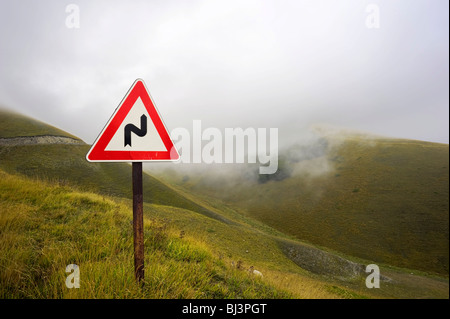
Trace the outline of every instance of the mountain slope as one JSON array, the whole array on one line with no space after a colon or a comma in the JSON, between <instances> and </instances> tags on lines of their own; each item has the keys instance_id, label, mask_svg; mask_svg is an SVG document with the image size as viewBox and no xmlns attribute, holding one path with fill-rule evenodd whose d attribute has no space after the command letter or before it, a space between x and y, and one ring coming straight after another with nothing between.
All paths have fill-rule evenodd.
<instances>
[{"instance_id":1,"label":"mountain slope","mask_svg":"<svg viewBox=\"0 0 450 319\"><path fill-rule=\"evenodd\" d=\"M44 140L37 144L0 144L0 256L0 277L1 295L5 297L40 297L59 298L63 297L102 298L142 297L169 298L267 298L370 298L374 297L405 298L448 298L448 280L414 275L383 265L382 289L366 289L364 267L370 260L355 260L338 252L319 248L301 242L254 219L213 196L189 191L177 185L165 183L144 173L144 211L145 245L150 264L148 270L151 285L144 291L135 288L131 274L131 167L123 163L88 163L84 158L89 147L83 143L67 143L59 139ZM73 262L81 264L87 273L84 285L88 290L69 293L63 285L64 273L61 267ZM245 271L250 265L263 272L265 279L256 281ZM26 137L28 125L15 128ZM261 182L256 180L257 185L271 185L272 181ZM256 194L248 193L248 200ZM8 141L16 136L9 134ZM0 127L0 141L3 133Z\"/></svg>"},{"instance_id":2,"label":"mountain slope","mask_svg":"<svg viewBox=\"0 0 450 319\"><path fill-rule=\"evenodd\" d=\"M272 176L243 177L243 172L230 170L225 178L214 173L214 169L208 169L206 174L192 174L188 171L170 172L165 178L195 193L217 198L244 215L258 220L282 232L308 242L353 256L382 263L449 276L449 145L416 141L348 136L330 136L321 139L313 145L305 146L297 145L281 153L279 172Z\"/></svg>"},{"instance_id":3,"label":"mountain slope","mask_svg":"<svg viewBox=\"0 0 450 319\"><path fill-rule=\"evenodd\" d=\"M31 144L25 145L21 144L4 146L0 142L0 168L10 172L16 172L31 177L52 180L60 183L75 186L82 190L98 192L107 195L131 198L132 194L131 183L131 166L124 163L88 163L84 158L90 147L75 137L61 130L32 119L25 116L0 110L0 139L13 139L19 136L24 137L60 136L73 138L80 141L80 144L54 143ZM184 197L150 175L143 174L144 202L166 205L188 209L208 216L226 221L223 217Z\"/></svg>"},{"instance_id":4,"label":"mountain slope","mask_svg":"<svg viewBox=\"0 0 450 319\"><path fill-rule=\"evenodd\" d=\"M288 297L307 298L312 296L331 298L355 295L339 287L338 292L330 291L325 284L298 274L301 269L293 267L267 236L221 214L213 207L204 207L191 196L187 197L149 175L144 174L145 223L146 270L149 274L145 291L137 288L132 277L131 186L131 168L128 164L104 163L89 163L84 159L89 146L82 144L66 144L53 140L49 143L45 142L36 144L8 143L0 145L0 261L0 295L4 298L112 298L284 298ZM231 240L231 250L227 250L227 263L222 260L224 253L222 243L210 245L215 240L208 239L211 227L224 229L220 234L225 237L231 226L237 234L246 234L271 244L269 251L276 264L282 259L274 276L265 271L266 280L262 282L251 277L245 269L252 262L237 243L239 239L235 235ZM76 262L84 271L84 290L69 291L63 286L65 265ZM24 116L21 127L15 125L15 134L32 138L36 136L27 132L28 125L34 121ZM70 136L38 124L40 131L33 131L40 136ZM290 278L288 291L279 282L280 270L283 277ZM241 259L242 269L229 267L230 257L236 262ZM15 139L14 134L4 134L0 127L0 138ZM291 283L303 281L302 293ZM187 221L180 225L172 220L188 217ZM7 114L3 113L3 122L8 122ZM202 228L206 224L211 224L210 228ZM284 273L286 266L290 273Z\"/></svg>"},{"instance_id":5,"label":"mountain slope","mask_svg":"<svg viewBox=\"0 0 450 319\"><path fill-rule=\"evenodd\" d=\"M47 124L14 112L3 109L0 109L0 138L22 137L27 136L42 136L44 135L69 137L73 138L78 139L78 138L62 130Z\"/></svg>"}]
</instances>

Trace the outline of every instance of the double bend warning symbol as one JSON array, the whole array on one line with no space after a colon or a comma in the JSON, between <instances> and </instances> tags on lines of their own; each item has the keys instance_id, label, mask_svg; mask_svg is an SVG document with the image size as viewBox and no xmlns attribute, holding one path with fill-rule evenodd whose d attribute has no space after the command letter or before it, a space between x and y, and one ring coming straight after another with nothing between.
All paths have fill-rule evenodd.
<instances>
[{"instance_id":1,"label":"double bend warning symbol","mask_svg":"<svg viewBox=\"0 0 450 319\"><path fill-rule=\"evenodd\" d=\"M88 161L95 162L133 162L156 161L175 161L179 159L179 154L175 148L161 117L144 83L142 79L137 79L132 86L92 146L86 157Z\"/></svg>"}]
</instances>

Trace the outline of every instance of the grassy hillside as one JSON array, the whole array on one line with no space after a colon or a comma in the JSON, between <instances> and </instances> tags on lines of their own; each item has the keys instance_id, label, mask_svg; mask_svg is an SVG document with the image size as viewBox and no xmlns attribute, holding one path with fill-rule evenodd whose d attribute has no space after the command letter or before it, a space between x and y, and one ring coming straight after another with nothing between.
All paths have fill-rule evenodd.
<instances>
[{"instance_id":1,"label":"grassy hillside","mask_svg":"<svg viewBox=\"0 0 450 319\"><path fill-rule=\"evenodd\" d=\"M338 277L313 275L299 267L283 254L278 245L280 240L244 225L229 225L188 210L153 204L144 204L145 265L146 279L143 289L134 282L133 265L132 215L130 201L76 190L69 187L7 174L0 169L0 298L258 298L448 298L448 280L406 274L402 271L383 267L383 274L393 280L387 282L383 281L380 289L365 289L363 277L351 277L343 278L339 268ZM68 289L65 285L67 265L73 263L80 267L80 289ZM265 275L262 279L251 276L246 270L251 264ZM304 246L288 240L290 245ZM322 257L331 258L326 253L321 251ZM235 266L238 262L242 265L240 269Z\"/></svg>"},{"instance_id":2,"label":"grassy hillside","mask_svg":"<svg viewBox=\"0 0 450 319\"><path fill-rule=\"evenodd\" d=\"M211 170L206 174L192 174L185 172L166 174L165 178L197 194L218 198L244 215L258 220L280 231L305 241L354 256L377 262L448 276L449 252L449 145L416 141L387 139L369 139L347 136L341 139L336 137L329 139L324 152L304 152L301 156L286 152L281 154L279 175L262 178L242 178L242 173L229 171L227 177L220 177Z\"/></svg>"},{"instance_id":3,"label":"grassy hillside","mask_svg":"<svg viewBox=\"0 0 450 319\"><path fill-rule=\"evenodd\" d=\"M174 184L165 184L150 175L144 174L144 215L146 263L146 283L143 289L135 285L133 274L131 211L131 168L128 164L100 163L88 163L85 159L88 145L38 144L0 146L0 297L5 298L378 298L448 298L448 280L402 269L393 268L386 264L381 264L383 279L381 289L367 289L364 283L366 274L360 270L373 259L356 259L339 251L306 244L254 218L242 209L244 200L236 200L237 208L222 202L233 194L227 191L220 196L208 196L201 182L196 184L202 191L194 193ZM66 276L65 266L73 262L80 266L82 289L67 289L64 284ZM247 270L251 265L265 274L262 279L249 276ZM258 193L247 193L246 183L241 183L242 196L249 195L245 200L261 197ZM267 188L272 182L259 183L255 184ZM25 123L19 130L26 133L27 127ZM0 126L0 136L6 135ZM195 185L194 177L188 182Z\"/></svg>"},{"instance_id":4,"label":"grassy hillside","mask_svg":"<svg viewBox=\"0 0 450 319\"><path fill-rule=\"evenodd\" d=\"M47 124L25 116L8 110L0 109L0 138L5 138L21 136L40 136L45 135L58 136L71 137L77 139L78 138L64 131L54 127Z\"/></svg>"},{"instance_id":5,"label":"grassy hillside","mask_svg":"<svg viewBox=\"0 0 450 319\"><path fill-rule=\"evenodd\" d=\"M289 298L295 295L248 275L248 273L227 267L223 261L213 256L205 243L189 236L180 239L174 228L169 228L162 220L145 218L145 269L147 273L144 289L136 285L133 274L133 244L131 222L132 213L127 205L95 194L74 191L69 188L12 176L0 170L0 298ZM80 268L80 289L69 289L65 287L66 265L76 263ZM324 292L322 296L333 296L333 294Z\"/></svg>"},{"instance_id":6,"label":"grassy hillside","mask_svg":"<svg viewBox=\"0 0 450 319\"><path fill-rule=\"evenodd\" d=\"M132 194L131 183L131 166L124 163L88 163L84 158L90 147L86 145L42 144L29 145L0 146L0 168L10 172L15 172L30 177L48 180L77 187L81 190L96 192L107 195L131 198ZM144 201L157 204L162 204L189 209L214 218L221 218L216 214L185 198L160 181L144 173L143 179L144 191ZM52 135L74 137L67 133L29 118L17 114L1 111L0 116L0 138L9 138L21 136Z\"/></svg>"}]
</instances>

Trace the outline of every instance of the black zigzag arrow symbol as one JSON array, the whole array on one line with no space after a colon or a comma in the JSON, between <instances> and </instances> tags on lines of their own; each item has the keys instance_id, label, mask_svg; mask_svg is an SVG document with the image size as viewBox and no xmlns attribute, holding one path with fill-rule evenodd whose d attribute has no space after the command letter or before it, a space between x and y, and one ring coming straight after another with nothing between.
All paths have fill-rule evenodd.
<instances>
[{"instance_id":1,"label":"black zigzag arrow symbol","mask_svg":"<svg viewBox=\"0 0 450 319\"><path fill-rule=\"evenodd\" d=\"M140 119L141 123L141 128L139 128L132 124L127 124L124 129L124 146L125 146L129 145L131 148L131 132L132 132L141 137L145 136L147 133L147 117L143 114Z\"/></svg>"}]
</instances>

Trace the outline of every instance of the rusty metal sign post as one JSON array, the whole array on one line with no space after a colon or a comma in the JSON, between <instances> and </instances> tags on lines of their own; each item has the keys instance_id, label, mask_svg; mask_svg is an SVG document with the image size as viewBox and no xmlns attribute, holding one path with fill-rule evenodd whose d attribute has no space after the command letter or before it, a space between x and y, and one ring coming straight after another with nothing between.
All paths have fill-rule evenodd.
<instances>
[{"instance_id":1,"label":"rusty metal sign post","mask_svg":"<svg viewBox=\"0 0 450 319\"><path fill-rule=\"evenodd\" d=\"M133 225L134 247L134 257L135 277L137 282L141 284L144 279L144 236L143 213L143 194L142 171L142 162L132 162L132 178L133 200Z\"/></svg>"},{"instance_id":2,"label":"rusty metal sign post","mask_svg":"<svg viewBox=\"0 0 450 319\"><path fill-rule=\"evenodd\" d=\"M133 84L92 146L86 156L87 160L91 162L132 162L133 221L135 278L137 282L143 284L144 280L144 236L143 213L143 189L142 170L143 162L162 161L177 161L180 157L171 139L159 113L142 79L137 79Z\"/></svg>"}]
</instances>

